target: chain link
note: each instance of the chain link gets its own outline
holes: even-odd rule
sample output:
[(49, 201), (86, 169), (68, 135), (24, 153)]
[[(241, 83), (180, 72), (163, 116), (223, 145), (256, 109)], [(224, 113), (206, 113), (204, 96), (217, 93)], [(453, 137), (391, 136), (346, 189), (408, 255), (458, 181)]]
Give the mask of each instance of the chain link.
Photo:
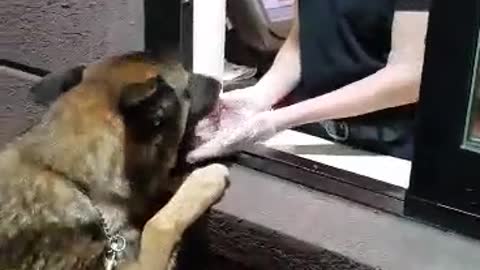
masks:
[(100, 219), (101, 225), (104, 235), (108, 242), (108, 246), (105, 255), (104, 262), (104, 266), (106, 270), (113, 270), (118, 263), (119, 255), (125, 250), (127, 243), (125, 238), (121, 234), (117, 233), (113, 234), (108, 225), (104, 217), (98, 208), (95, 208), (98, 214)]

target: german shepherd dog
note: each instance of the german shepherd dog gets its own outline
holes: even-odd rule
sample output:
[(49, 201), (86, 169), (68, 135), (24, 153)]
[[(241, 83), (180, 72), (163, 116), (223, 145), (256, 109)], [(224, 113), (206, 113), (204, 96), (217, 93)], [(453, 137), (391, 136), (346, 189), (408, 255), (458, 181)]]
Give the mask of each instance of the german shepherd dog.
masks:
[[(183, 158), (178, 153), (197, 121), (212, 110), (220, 90), (220, 83), (214, 79), (186, 71), (175, 56), (167, 54), (153, 58), (144, 53), (136, 52), (106, 58), (90, 64), (46, 76), (30, 90), (44, 96), (55, 92), (62, 93), (51, 105), (39, 123), (7, 145), (0, 153), (0, 270), (79, 269), (163, 270), (172, 268), (176, 247), (186, 229), (222, 196), (227, 184), (228, 169), (224, 165), (213, 164), (193, 170), (189, 175), (172, 176), (172, 171)], [(172, 194), (163, 205), (157, 203), (162, 194)]]

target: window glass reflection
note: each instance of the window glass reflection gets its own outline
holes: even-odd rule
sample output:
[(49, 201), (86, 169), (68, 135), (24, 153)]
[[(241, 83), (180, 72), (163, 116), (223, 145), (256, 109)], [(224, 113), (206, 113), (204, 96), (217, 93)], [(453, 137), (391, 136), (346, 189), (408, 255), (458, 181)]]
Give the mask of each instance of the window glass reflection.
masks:
[(474, 73), (472, 81), (472, 89), (471, 89), (469, 105), (466, 118), (465, 134), (464, 145), (469, 149), (475, 151), (480, 151), (480, 104), (479, 77), (478, 52), (479, 48), (477, 44), (477, 52), (474, 69)]
[(468, 122), (467, 130), (468, 134), (467, 135), (467, 144), (475, 144), (476, 149), (480, 151), (480, 109), (479, 111), (480, 103), (480, 92), (478, 89), (478, 77), (476, 82), (474, 84), (474, 88), (472, 92), (471, 97), (469, 112), (467, 115), (467, 124)]

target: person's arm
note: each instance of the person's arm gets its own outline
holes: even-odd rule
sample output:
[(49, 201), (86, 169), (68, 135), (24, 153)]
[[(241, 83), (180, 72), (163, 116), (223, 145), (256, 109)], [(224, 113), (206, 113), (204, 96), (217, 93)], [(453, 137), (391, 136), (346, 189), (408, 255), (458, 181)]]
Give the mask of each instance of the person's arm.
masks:
[(299, 37), (298, 6), (297, 0), (294, 7), (295, 13), (291, 28), (287, 38), (279, 50), (270, 68), (264, 75), (255, 86), (255, 90), (260, 92), (258, 97), (262, 99), (261, 101), (268, 107), (276, 103), (281, 99), (292, 91), (297, 85), (300, 80), (301, 74), (300, 58)]
[(356, 116), (387, 108), (400, 106), (416, 102), (418, 98), (422, 71), (424, 50), (424, 42), (426, 34), (428, 16), (427, 12), (416, 13), (408, 12), (396, 12), (392, 28), (392, 48), (387, 65), (382, 69), (372, 75), (327, 94), (317, 97), (271, 112), (270, 117), (276, 118), (274, 122), (279, 123), (280, 127), (288, 128), (318, 121)]
[[(327, 94), (275, 110), (258, 112), (253, 115), (245, 115), (241, 122), (236, 122), (235, 128), (221, 129), (213, 135), (212, 139), (208, 140), (193, 151), (188, 154), (187, 160), (193, 163), (211, 157), (224, 155), (240, 150), (257, 142), (266, 140), (281, 130), (309, 123), (330, 119), (335, 119), (359, 115), (387, 108), (417, 102), (423, 64), (424, 42), (427, 27), (428, 13), (407, 13), (401, 12), (395, 14), (392, 30), (392, 48), (387, 65), (382, 69), (372, 75)], [(300, 76), (300, 58), (289, 58), (298, 60), (294, 63), (287, 61), (287, 53), (286, 55), (277, 57), (276, 63), (265, 77), (261, 81), (262, 89), (255, 86), (256, 90), (269, 89), (262, 85), (277, 85), (276, 91), (271, 92), (272, 101), (281, 97), (291, 91), (293, 82), (298, 83)], [(294, 76), (286, 71), (297, 71)], [(285, 44), (284, 52), (290, 52), (294, 50), (288, 50)], [(263, 98), (256, 94), (255, 99)]]

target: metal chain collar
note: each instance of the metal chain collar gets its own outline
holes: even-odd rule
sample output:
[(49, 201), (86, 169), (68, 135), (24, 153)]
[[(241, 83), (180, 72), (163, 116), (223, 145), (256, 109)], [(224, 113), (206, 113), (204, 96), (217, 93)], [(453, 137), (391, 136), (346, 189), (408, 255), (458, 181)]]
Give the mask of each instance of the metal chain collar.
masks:
[(119, 257), (125, 249), (127, 245), (126, 239), (122, 235), (118, 233), (112, 233), (104, 217), (98, 208), (95, 207), (95, 209), (99, 215), (102, 229), (105, 236), (108, 241), (108, 244), (104, 259), (104, 266), (105, 270), (114, 270), (118, 263)]

